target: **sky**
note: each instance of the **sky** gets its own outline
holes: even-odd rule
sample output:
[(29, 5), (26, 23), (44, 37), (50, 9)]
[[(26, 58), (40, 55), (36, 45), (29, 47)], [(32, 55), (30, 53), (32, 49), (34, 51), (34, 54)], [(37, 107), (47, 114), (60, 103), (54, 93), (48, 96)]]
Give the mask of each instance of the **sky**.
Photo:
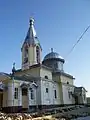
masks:
[(64, 71), (72, 75), (76, 78), (73, 83), (77, 86), (84, 86), (88, 92), (87, 91), (87, 96), (90, 96), (90, 86), (89, 88), (90, 82), (90, 33), (90, 29), (87, 31), (79, 43), (69, 55), (68, 54), (68, 53), (72, 47), (84, 31), (90, 24), (90, 0), (0, 0), (0, 71), (2, 72), (6, 72), (10, 73), (12, 69), (12, 65), (14, 61), (16, 64), (16, 69), (21, 68), (21, 50), (22, 44), (24, 40), (29, 27), (29, 20), (31, 16), (33, 16), (35, 20), (35, 28), (43, 50), (42, 51), (42, 60), (46, 54), (49, 53), (51, 48), (53, 48), (55, 52), (58, 52), (61, 56), (65, 58)]

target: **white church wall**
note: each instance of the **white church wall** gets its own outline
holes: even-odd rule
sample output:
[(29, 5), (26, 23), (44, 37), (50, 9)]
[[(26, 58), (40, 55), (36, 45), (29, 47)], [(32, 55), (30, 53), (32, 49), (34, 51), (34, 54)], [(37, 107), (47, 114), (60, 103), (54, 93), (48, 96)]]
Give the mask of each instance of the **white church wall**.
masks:
[[(24, 83), (29, 84), (29, 82), (23, 81), (19, 80), (21, 81), (15, 80), (14, 81), (14, 88), (18, 88), (18, 99), (14, 99), (14, 106), (22, 106), (24, 101), (25, 105), (23, 106), (27, 106), (28, 103), (28, 107), (30, 105), (38, 105), (36, 104), (40, 105), (41, 104), (40, 101), (41, 99), (39, 95), (41, 95), (39, 93), (41, 92), (40, 89), (41, 91), (40, 86), (40, 80), (36, 83), (39, 83), (37, 85), (38, 87), (37, 88), (32, 85), (33, 93), (33, 99), (31, 99), (31, 91), (28, 87), (28, 94), (26, 99), (26, 95), (25, 97), (24, 95), (22, 99), (22, 88), (19, 86)], [(26, 103), (25, 104), (25, 102), (26, 102)]]
[(8, 93), (7, 106), (14, 106), (14, 96), (13, 98), (14, 94), (14, 89), (13, 84), (14, 83), (10, 82), (8, 84)]
[(60, 75), (54, 75), (52, 76), (53, 80), (58, 81), (60, 81)]
[[(61, 104), (61, 101), (60, 101), (60, 88), (59, 88), (60, 87), (58, 83), (53, 83), (53, 104)], [(55, 91), (56, 91), (56, 96), (55, 96)], [(56, 98), (55, 98), (56, 97)]]
[(37, 105), (41, 105), (41, 79), (38, 79), (36, 85), (37, 83), (36, 95), (36, 103)]
[(41, 103), (42, 105), (46, 105), (47, 104), (48, 106), (49, 102), (49, 90), (47, 94), (46, 92), (46, 88), (50, 89), (49, 88), (49, 86), (48, 81), (46, 86), (46, 82), (42, 80), (41, 81)]
[(86, 104), (87, 103), (86, 94), (86, 90), (84, 89), (82, 89), (82, 95), (83, 103)]
[(37, 77), (41, 76), (40, 75), (40, 68), (38, 67), (34, 68), (31, 68), (30, 71), (29, 69), (27, 73), (29, 74), (30, 72), (30, 75)]
[(78, 92), (78, 96), (79, 102), (80, 104), (84, 104), (87, 103), (86, 96), (86, 90), (82, 88), (80, 88)]
[(28, 58), (30, 65), (33, 65), (37, 63), (36, 60), (36, 47), (30, 46), (28, 49), (29, 52), (28, 57)]
[[(20, 88), (20, 85), (24, 83), (29, 84), (29, 82), (24, 81), (20, 81), (19, 85), (18, 83), (15, 83), (15, 87), (18, 87), (19, 89), (18, 93), (19, 91), (18, 96), (19, 94), (18, 101), (20, 106), (22, 106), (25, 102), (24, 108), (25, 106), (36, 105), (37, 103), (37, 101), (38, 97), (36, 97), (37, 91), (36, 93), (37, 87), (33, 86), (35, 85), (30, 86), (30, 88), (28, 86), (28, 91), (27, 96), (22, 96), (22, 88)], [(30, 90), (31, 87), (33, 91), (32, 95), (33, 93), (33, 98), (31, 98), (31, 88)], [(39, 87), (39, 86), (38, 85), (38, 87)], [(24, 103), (23, 104), (23, 102), (24, 102)], [(17, 103), (16, 102), (16, 104), (17, 104)]]
[(28, 90), (29, 98), (29, 105), (36, 105), (36, 87), (33, 86), (32, 88)]
[(45, 78), (46, 75), (48, 78), (48, 79), (52, 80), (52, 72), (50, 70), (43, 68), (41, 68), (40, 71), (40, 76), (41, 78)]
[(67, 82), (71, 85), (75, 84), (74, 83), (74, 80), (72, 78), (65, 76), (61, 76), (61, 82), (63, 83), (67, 83)]
[[(7, 105), (10, 106), (22, 106), (22, 90), (20, 86), (23, 82), (28, 84), (30, 82), (20, 81), (22, 80), (18, 81), (20, 80), (15, 80), (8, 83), (8, 94)], [(18, 96), (16, 100), (14, 96), (15, 92), (15, 88), (18, 88)]]
[[(20, 96), (20, 81), (12, 80), (12, 81), (8, 83), (8, 106), (21, 106), (21, 104), (20, 101), (21, 103)], [(18, 88), (18, 99), (15, 99), (14, 95), (15, 93), (15, 88)]]
[[(41, 95), (42, 105), (49, 105), (56, 104), (60, 104), (60, 98), (59, 89), (59, 85), (58, 84), (53, 82), (54, 81), (47, 81), (49, 80), (45, 81), (47, 80), (42, 80), (41, 83)], [(55, 97), (54, 90), (56, 90), (56, 99)]]
[(18, 90), (19, 94), (18, 92), (19, 96), (19, 106), (22, 106), (22, 90), (19, 84), (19, 92)]
[(3, 94), (3, 107), (7, 107), (8, 103), (7, 105), (8, 100), (7, 102), (8, 95), (8, 92), (6, 91), (4, 91)]
[(18, 81), (14, 81), (14, 95), (15, 93), (15, 88), (18, 88), (18, 98), (16, 100), (14, 96), (14, 106), (20, 106), (20, 82)]
[(29, 106), (29, 91), (27, 87), (28, 92), (27, 90), (27, 96), (23, 95), (22, 97), (22, 90), (21, 86), (20, 88), (21, 84), (26, 83), (24, 84), (29, 84), (29, 82), (25, 81), (19, 81), (19, 84), (14, 85), (17, 87), (18, 87), (18, 104), (17, 102), (18, 105), (23, 107), (24, 108), (28, 108)]
[(64, 104), (74, 104), (74, 101), (73, 96), (68, 92), (72, 92), (73, 94), (74, 91), (74, 87), (72, 86), (70, 86), (66, 84), (62, 84), (63, 97), (63, 100)]
[[(28, 100), (24, 100), (26, 99), (26, 96), (23, 96), (22, 98), (22, 90), (21, 86), (20, 88), (21, 84), (25, 83), (26, 84), (30, 83), (26, 81), (20, 81), (18, 82), (20, 83), (15, 86), (18, 87), (18, 105), (22, 106), (23, 105), (23, 101), (25, 101), (26, 105), (27, 107), (27, 103), (29, 106), (29, 99), (27, 94), (27, 99)], [(28, 94), (30, 93), (26, 93)], [(23, 99), (23, 100), (22, 101), (22, 99)]]

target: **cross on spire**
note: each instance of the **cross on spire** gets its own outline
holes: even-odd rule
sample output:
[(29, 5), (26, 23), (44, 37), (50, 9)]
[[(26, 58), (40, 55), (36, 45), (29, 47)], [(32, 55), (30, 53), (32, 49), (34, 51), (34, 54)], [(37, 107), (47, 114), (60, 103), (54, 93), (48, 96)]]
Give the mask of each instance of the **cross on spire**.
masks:
[(12, 71), (13, 75), (14, 74), (16, 70), (15, 67), (15, 61), (13, 64)]
[(30, 25), (33, 25), (34, 24), (34, 20), (31, 16), (30, 21)]
[(53, 48), (51, 48), (51, 52), (53, 52)]

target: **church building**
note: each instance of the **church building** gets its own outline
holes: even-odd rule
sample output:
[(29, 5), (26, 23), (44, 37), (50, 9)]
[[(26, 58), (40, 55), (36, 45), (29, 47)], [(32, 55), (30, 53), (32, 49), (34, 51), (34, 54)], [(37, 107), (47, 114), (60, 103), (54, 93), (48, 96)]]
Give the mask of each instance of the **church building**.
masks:
[(24, 110), (32, 111), (46, 109), (64, 105), (81, 104), (85, 104), (86, 102), (86, 91), (84, 87), (75, 87), (74, 82), (75, 78), (71, 75), (65, 72), (63, 67), (65, 62), (64, 58), (61, 57), (58, 53), (53, 51), (53, 48), (51, 48), (51, 52), (46, 55), (43, 60), (43, 62), (41, 59), (42, 49), (41, 45), (34, 28), (34, 23), (35, 23), (33, 18), (31, 18), (30, 21), (29, 28), (23, 44), (21, 49), (22, 57), (22, 64), (21, 69), (17, 69), (15, 68), (15, 64), (13, 64), (12, 73), (9, 74), (7, 73), (0, 72), (0, 109), (6, 112), (20, 112)]

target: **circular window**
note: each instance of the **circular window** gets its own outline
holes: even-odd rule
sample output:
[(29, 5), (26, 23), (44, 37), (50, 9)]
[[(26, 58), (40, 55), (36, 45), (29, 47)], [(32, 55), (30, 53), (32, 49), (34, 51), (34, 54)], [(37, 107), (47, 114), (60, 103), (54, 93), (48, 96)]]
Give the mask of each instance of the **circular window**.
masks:
[(45, 76), (45, 79), (48, 79), (48, 76)]

